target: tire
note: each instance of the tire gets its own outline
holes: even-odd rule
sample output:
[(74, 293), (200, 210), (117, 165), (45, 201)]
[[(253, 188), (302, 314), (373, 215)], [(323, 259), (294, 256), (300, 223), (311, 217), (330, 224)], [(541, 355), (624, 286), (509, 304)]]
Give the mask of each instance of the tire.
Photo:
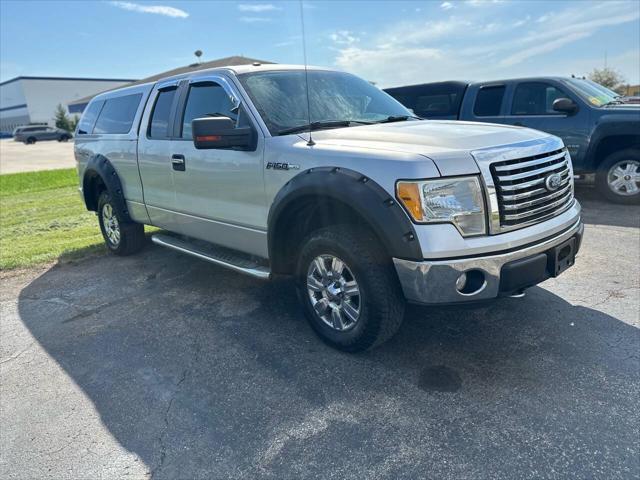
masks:
[[(405, 301), (393, 265), (375, 237), (365, 229), (342, 225), (337, 225), (315, 231), (303, 242), (296, 270), (296, 289), (310, 325), (323, 341), (335, 348), (349, 352), (363, 351), (380, 345), (391, 338), (398, 330), (404, 317)], [(334, 258), (344, 263), (340, 276), (336, 275), (340, 265), (333, 269)], [(325, 267), (327, 275), (321, 275), (318, 259)], [(335, 305), (340, 311), (339, 319), (334, 318)], [(354, 294), (353, 281), (359, 293)]]
[(61, 142), (66, 142), (70, 140), (70, 137), (66, 135), (63, 135), (59, 137), (58, 141)]
[[(640, 204), (640, 149), (634, 148), (630, 148), (611, 154), (605, 158), (598, 168), (596, 175), (596, 185), (600, 193), (609, 201), (621, 204)], [(635, 193), (628, 192), (627, 187), (635, 184)], [(614, 182), (618, 182), (618, 187), (616, 187)]]
[(98, 201), (98, 219), (103, 238), (108, 249), (114, 254), (121, 256), (125, 256), (133, 254), (141, 250), (146, 242), (143, 225), (132, 222), (124, 222), (120, 214), (114, 206), (110, 195), (107, 191), (103, 191), (100, 195)]
[(25, 140), (25, 144), (30, 145), (35, 144), (36, 142), (36, 138), (32, 137), (30, 137)]

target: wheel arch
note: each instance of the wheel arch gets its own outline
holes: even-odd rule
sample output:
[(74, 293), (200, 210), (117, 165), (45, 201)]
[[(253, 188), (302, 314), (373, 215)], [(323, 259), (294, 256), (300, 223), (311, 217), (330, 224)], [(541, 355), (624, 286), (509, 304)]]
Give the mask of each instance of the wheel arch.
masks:
[(630, 148), (640, 149), (640, 121), (630, 121), (626, 122), (608, 121), (604, 120), (598, 127), (592, 135), (587, 156), (587, 166), (588, 170), (595, 171), (604, 160), (613, 153)]
[(321, 167), (307, 170), (296, 175), (277, 194), (270, 209), (268, 219), (268, 246), (271, 268), (274, 273), (283, 274), (293, 273), (298, 250), (303, 239), (314, 230), (336, 224), (359, 224), (369, 229), (376, 236), (387, 253), (392, 257), (416, 260), (422, 260), (422, 254), (413, 225), (404, 211), (394, 198), (379, 185), (368, 177), (353, 170), (336, 167)]
[(94, 155), (87, 163), (83, 176), (83, 194), (84, 200), (87, 210), (92, 211), (97, 211), (98, 207), (98, 198), (103, 190), (107, 190), (112, 198), (115, 207), (122, 216), (125, 221), (130, 222), (131, 220), (126, 204), (121, 182), (117, 172), (110, 161), (105, 157), (101, 155)]

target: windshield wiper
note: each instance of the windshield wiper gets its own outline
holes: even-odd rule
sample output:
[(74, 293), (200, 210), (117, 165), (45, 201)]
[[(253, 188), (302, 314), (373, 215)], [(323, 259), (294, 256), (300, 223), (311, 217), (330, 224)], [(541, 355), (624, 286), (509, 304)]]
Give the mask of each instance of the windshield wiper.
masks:
[(294, 133), (317, 130), (325, 128), (332, 128), (347, 127), (353, 124), (371, 124), (371, 122), (358, 121), (352, 120), (338, 120), (334, 121), (322, 121), (312, 122), (309, 124), (301, 125), (280, 130), (276, 133), (279, 135), (283, 135), (287, 134)]
[(617, 105), (624, 104), (626, 103), (622, 100), (618, 99), (620, 97), (617, 97), (617, 98), (606, 103), (601, 106), (603, 107), (613, 105)]
[(385, 119), (379, 121), (374, 123), (389, 123), (402, 121), (406, 121), (410, 119), (420, 120), (424, 120), (423, 119), (417, 116), (403, 115), (401, 116), (390, 116)]

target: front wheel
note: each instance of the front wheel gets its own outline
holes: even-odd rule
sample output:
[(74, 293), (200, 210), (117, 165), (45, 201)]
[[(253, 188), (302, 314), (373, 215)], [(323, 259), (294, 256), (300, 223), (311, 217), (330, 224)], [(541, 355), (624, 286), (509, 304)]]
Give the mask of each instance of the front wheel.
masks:
[(98, 216), (100, 228), (106, 245), (111, 252), (117, 255), (124, 256), (130, 255), (139, 251), (144, 245), (146, 238), (144, 234), (144, 226), (141, 224), (123, 221), (114, 204), (110, 195), (107, 191), (103, 191), (100, 195), (98, 201)]
[(362, 351), (378, 346), (392, 337), (398, 331), (403, 319), (405, 303), (398, 280), (390, 260), (371, 233), (348, 226), (332, 226), (314, 232), (304, 242), (297, 266), (296, 284), (299, 297), (311, 327), (328, 344), (338, 349), (350, 352)]
[(596, 176), (596, 185), (604, 197), (613, 202), (624, 204), (636, 204), (640, 203), (640, 150), (636, 149), (629, 149), (614, 153), (605, 158), (600, 166)]

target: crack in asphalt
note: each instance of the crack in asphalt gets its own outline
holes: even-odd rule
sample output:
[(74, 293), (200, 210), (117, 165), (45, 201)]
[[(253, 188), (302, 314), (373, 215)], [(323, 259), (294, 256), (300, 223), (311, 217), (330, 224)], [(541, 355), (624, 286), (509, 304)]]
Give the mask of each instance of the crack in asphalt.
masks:
[(151, 470), (150, 477), (152, 480), (162, 470), (165, 465), (167, 450), (167, 446), (165, 443), (165, 438), (170, 429), (169, 419), (169, 415), (174, 404), (176, 398), (181, 389), (181, 386), (189, 376), (199, 361), (200, 353), (200, 347), (196, 337), (194, 339), (192, 352), (194, 352), (192, 360), (189, 363), (188, 367), (183, 370), (181, 377), (175, 385), (173, 393), (165, 410), (163, 418), (164, 422), (164, 426), (157, 440), (160, 447), (160, 458), (158, 464)]
[(36, 343), (35, 339), (26, 347), (16, 354), (8, 358), (1, 360), (0, 359), (0, 364), (4, 364), (12, 361), (15, 360), (31, 349)]

